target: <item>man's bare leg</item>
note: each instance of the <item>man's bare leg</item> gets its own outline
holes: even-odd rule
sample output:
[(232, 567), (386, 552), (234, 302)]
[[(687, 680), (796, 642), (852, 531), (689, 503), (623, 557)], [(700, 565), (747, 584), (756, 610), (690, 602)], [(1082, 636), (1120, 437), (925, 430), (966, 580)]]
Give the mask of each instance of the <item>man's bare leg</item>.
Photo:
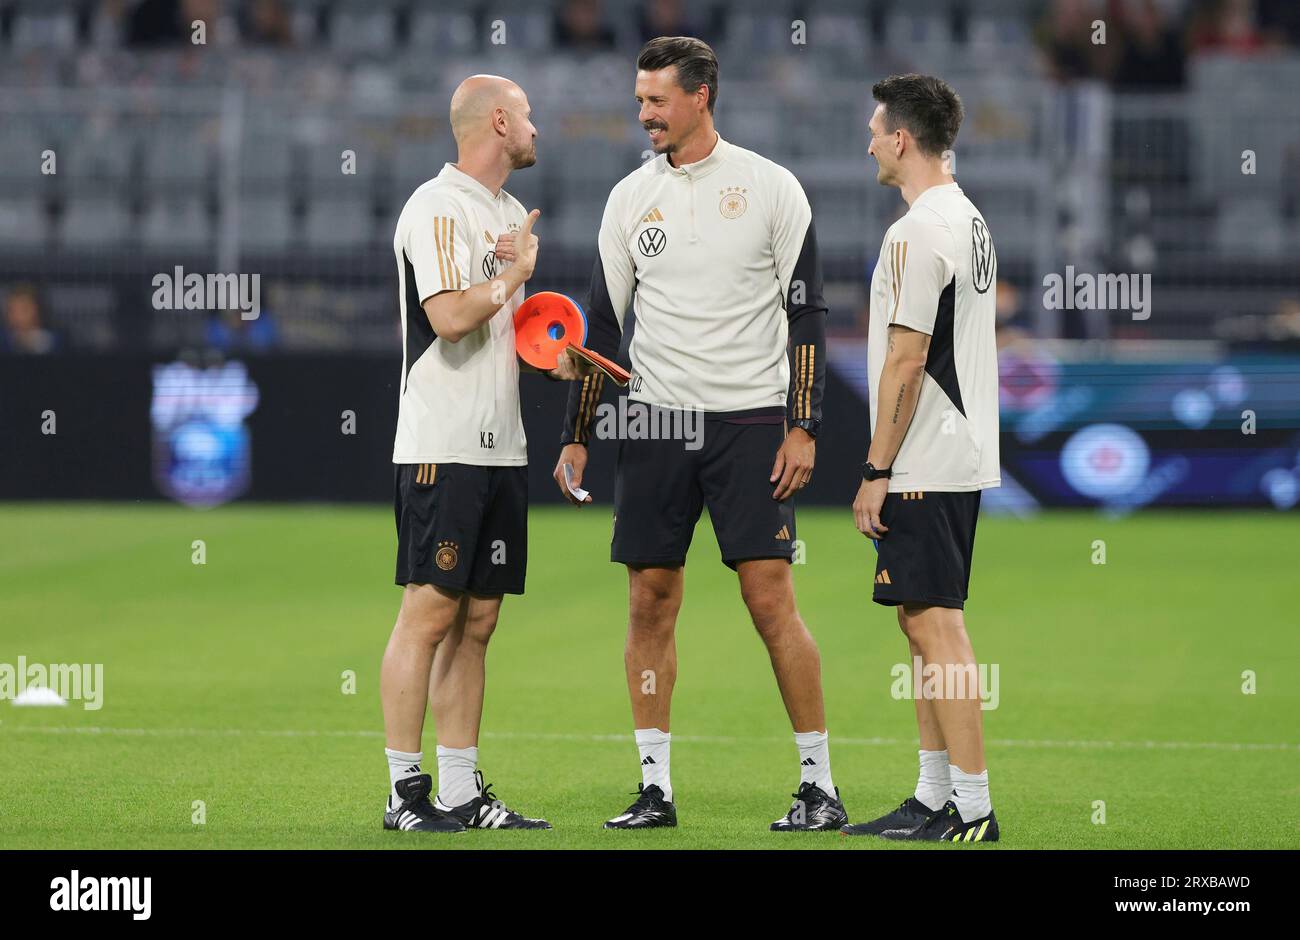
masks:
[[(941, 695), (928, 701), (947, 751), (952, 785), (956, 793), (955, 800), (963, 820), (969, 822), (989, 814), (988, 787), (983, 745), (982, 713), (976, 660), (964, 624), (963, 612), (959, 609), (930, 606), (904, 606), (900, 616), (910, 644), (920, 651), (924, 667), (935, 665), (941, 669), (944, 680)], [(955, 689), (950, 681), (960, 669), (963, 674), (965, 689)], [(918, 725), (923, 721), (923, 710), (917, 702)]]
[(463, 824), (436, 814), (428, 798), (432, 783), (421, 767), (422, 757), (421, 742), (430, 673), (437, 648), (456, 622), (461, 605), (459, 595), (436, 586), (424, 584), (409, 584), (405, 588), (399, 613), (381, 664), (380, 691), (385, 723), (386, 753), (390, 774), (390, 789), (384, 821), (384, 829), (416, 829), (432, 832), (465, 831)]
[[(952, 796), (952, 785), (949, 770), (949, 756), (932, 700), (926, 697), (917, 689), (913, 698), (919, 735), (919, 764), (918, 783), (913, 796), (929, 810), (939, 810)], [(910, 672), (918, 658), (924, 663), (920, 648), (915, 641), (908, 637), (909, 658), (908, 667)], [(904, 608), (900, 604), (897, 608), (897, 615), (900, 628), (906, 637), (907, 631)]]
[(656, 728), (666, 733), (670, 731), (670, 705), (677, 672), (675, 627), (683, 596), (684, 572), (682, 567), (644, 567), (628, 566), (629, 582), (629, 624), (625, 650), (625, 669), (635, 728), (641, 729)]
[(456, 622), (437, 649), (429, 678), (429, 703), (440, 745), (451, 748), (477, 747), (484, 697), (486, 651), (498, 620), (502, 597), (479, 597), (465, 594)]
[(437, 733), (438, 795), (444, 806), (461, 806), (478, 795), (474, 774), (477, 767), (477, 747), (485, 690), (485, 660), (488, 643), (495, 629), (502, 600), (501, 596), (479, 597), (466, 594), (462, 598), (456, 621), (435, 653), (429, 678), (429, 705)]
[(430, 673), (436, 649), (455, 623), (460, 606), (460, 596), (435, 585), (410, 584), (405, 587), (397, 619), (385, 652), (381, 668), (380, 687), (384, 715), (386, 744), (389, 749), (416, 753), (420, 750)]
[(740, 561), (737, 566), (742, 596), (755, 627), (768, 651), (786, 711), (795, 732), (826, 732), (826, 726), (820, 672), (820, 656), (815, 642), (798, 613), (789, 563), (779, 558)]
[[(790, 564), (784, 558), (743, 560), (736, 564), (742, 596), (758, 634), (766, 646), (786, 711), (793, 729), (800, 762), (800, 796), (785, 818), (772, 823), (773, 830), (825, 829), (836, 830), (848, 820), (838, 800), (832, 777), (821, 680), (819, 651), (797, 610)], [(827, 800), (803, 789), (808, 783), (819, 788)]]
[[(662, 800), (671, 804), (673, 797), (670, 773), (670, 707), (677, 671), (675, 627), (683, 596), (684, 572), (682, 566), (628, 566), (629, 584), (629, 616), (624, 658), (625, 670), (642, 773), (643, 790), (656, 786), (663, 792)], [(626, 812), (606, 823), (606, 828), (640, 827), (644, 825), (676, 825), (675, 810), (648, 801), (647, 796), (640, 799)]]

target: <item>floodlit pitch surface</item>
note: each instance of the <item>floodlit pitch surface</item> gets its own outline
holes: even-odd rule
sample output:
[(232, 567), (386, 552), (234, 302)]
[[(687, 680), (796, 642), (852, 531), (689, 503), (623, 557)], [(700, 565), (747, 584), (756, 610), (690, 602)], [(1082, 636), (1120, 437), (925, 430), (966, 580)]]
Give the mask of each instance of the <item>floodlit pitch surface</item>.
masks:
[[(535, 509), (527, 596), (507, 599), (489, 657), (480, 767), (506, 804), (553, 821), (551, 832), (473, 832), (454, 838), (380, 830), (387, 785), (378, 686), (379, 661), (397, 609), (391, 512), (385, 508), (235, 506), (201, 513), (163, 505), (8, 505), (0, 510), (0, 663), (103, 663), (102, 708), (22, 708), (0, 701), (0, 848), (403, 848), (576, 847), (897, 849), (873, 839), (767, 832), (798, 784), (796, 752), (765, 653), (704, 519), (690, 557), (678, 636), (680, 669), (673, 710), (673, 773), (680, 827), (647, 833), (601, 831), (601, 822), (630, 804), (639, 777), (623, 674), (627, 576), (608, 560), (609, 507)], [(981, 662), (998, 665), (997, 708), (984, 712), (992, 796), (1007, 848), (1296, 848), (1300, 841), (1292, 816), (1300, 758), (1300, 666), (1294, 517), (1277, 514), (1184, 512), (1109, 519), (1093, 514), (1047, 514), (1028, 521), (986, 517), (980, 522), (967, 624)], [(873, 550), (855, 530), (846, 509), (800, 512), (807, 562), (794, 570), (802, 613), (821, 646), (834, 776), (854, 822), (894, 808), (916, 781), (913, 703), (893, 697), (891, 668), (908, 657), (892, 612), (869, 602)], [(204, 541), (206, 564), (193, 564), (195, 539)], [(1096, 540), (1105, 541), (1106, 564), (1094, 564)], [(429, 726), (424, 747), (431, 767), (435, 740)], [(1246, 670), (1254, 672), (1255, 695), (1243, 693)], [(344, 694), (347, 670), (355, 672), (355, 694)]]

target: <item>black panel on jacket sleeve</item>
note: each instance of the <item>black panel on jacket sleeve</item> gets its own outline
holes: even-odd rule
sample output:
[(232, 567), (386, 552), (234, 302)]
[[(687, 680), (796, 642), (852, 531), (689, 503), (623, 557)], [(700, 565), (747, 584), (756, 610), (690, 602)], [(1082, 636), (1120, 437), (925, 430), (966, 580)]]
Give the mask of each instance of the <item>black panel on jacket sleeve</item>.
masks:
[[(618, 318), (609, 294), (602, 261), (598, 255), (594, 265), (590, 287), (584, 308), (586, 313), (588, 326), (586, 347), (612, 360), (617, 356), (621, 335)], [(571, 383), (561, 439), (561, 445), (577, 442), (585, 444), (589, 441), (591, 426), (603, 389), (605, 377), (602, 372)]]
[(791, 277), (786, 306), (787, 311), (791, 372), (791, 381), (787, 404), (787, 416), (790, 421), (805, 419), (821, 420), (821, 408), (825, 385), (826, 353), (825, 331), (828, 309), (823, 297), (823, 282), (814, 224), (811, 218)]

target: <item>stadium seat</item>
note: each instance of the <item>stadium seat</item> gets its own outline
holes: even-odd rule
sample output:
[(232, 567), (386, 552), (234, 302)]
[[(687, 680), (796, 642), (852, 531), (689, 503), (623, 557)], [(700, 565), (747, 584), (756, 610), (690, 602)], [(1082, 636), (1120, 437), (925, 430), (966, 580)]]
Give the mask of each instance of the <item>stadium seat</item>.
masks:
[(420, 8), (412, 11), (408, 32), (404, 40), (408, 47), (421, 57), (431, 52), (458, 54), (467, 54), (479, 48), (479, 38), (473, 11), (468, 8), (457, 10), (454, 5), (449, 8), (441, 2), (436, 9)]
[(392, 170), (396, 195), (403, 200), (418, 186), (439, 173), (444, 163), (455, 160), (455, 141), (447, 134), (417, 137), (400, 136), (396, 140), (393, 153)]
[(294, 169), (291, 144), (282, 129), (278, 132), (269, 127), (246, 128), (241, 138), (240, 155), (240, 169), (241, 179), (252, 186), (284, 186), (293, 174)]
[(326, 249), (356, 247), (371, 244), (375, 238), (375, 221), (368, 201), (354, 198), (332, 199), (319, 198), (310, 203), (306, 216), (304, 230), (304, 241), (311, 247)]
[(338, 7), (333, 13), (329, 23), (329, 38), (331, 48), (338, 52), (379, 54), (390, 52), (396, 45), (396, 24), (393, 10), (381, 2), (374, 2), (373, 8), (359, 7)]
[(251, 251), (282, 250), (290, 247), (293, 241), (293, 220), (291, 206), (288, 198), (280, 194), (268, 194), (256, 197), (245, 196), (241, 199), (239, 209), (239, 231), (241, 248)]
[(131, 214), (121, 199), (102, 195), (87, 195), (69, 202), (59, 225), (59, 243), (70, 247), (104, 249), (109, 246), (118, 247), (135, 242)]
[(130, 177), (134, 160), (133, 147), (135, 142), (116, 121), (110, 118), (99, 125), (92, 121), (86, 121), (79, 134), (67, 143), (60, 174), (66, 172), (64, 183), (74, 192), (107, 186), (124, 186)]
[(205, 205), (198, 197), (166, 197), (153, 200), (145, 211), (141, 227), (141, 240), (143, 248), (162, 251), (173, 250), (196, 250), (209, 247), (212, 237), (212, 223)]
[[(0, 191), (11, 188), (20, 191), (29, 191), (28, 187), (38, 182), (41, 176), (42, 152), (47, 149), (55, 150), (56, 157), (60, 154), (59, 140), (48, 130), (48, 125), (29, 115), (19, 113), (4, 115), (4, 127), (0, 135)], [(56, 169), (61, 171), (63, 167), (56, 158)]]
[(173, 115), (138, 126), (136, 130), (145, 186), (181, 186), (192, 187), (213, 180), (216, 167), (216, 143), (218, 127), (215, 119), (204, 120)]
[(114, 337), (112, 322), (118, 300), (112, 288), (102, 284), (51, 284), (46, 289), (47, 325), (61, 335), (68, 346), (77, 349), (95, 351), (105, 350), (111, 347)]
[(757, 11), (749, 8), (733, 9), (728, 17), (725, 43), (724, 47), (727, 52), (727, 59), (741, 62), (753, 57), (758, 59), (763, 51), (786, 50), (790, 47), (792, 18), (787, 12)]
[(0, 197), (0, 242), (9, 247), (38, 248), (42, 247), (48, 238), (50, 230), (49, 219), (40, 199), (30, 196), (20, 196), (12, 198)]
[(55, 1), (43, 6), (20, 6), (15, 12), (12, 24), (11, 44), (15, 51), (34, 49), (67, 51), (75, 48), (77, 41), (77, 9), (72, 3)]
[(1267, 196), (1250, 198), (1243, 197), (1224, 201), (1220, 206), (1219, 215), (1214, 228), (1214, 241), (1218, 252), (1228, 257), (1253, 258), (1278, 256), (1282, 253), (1286, 240), (1284, 226), (1277, 203)]

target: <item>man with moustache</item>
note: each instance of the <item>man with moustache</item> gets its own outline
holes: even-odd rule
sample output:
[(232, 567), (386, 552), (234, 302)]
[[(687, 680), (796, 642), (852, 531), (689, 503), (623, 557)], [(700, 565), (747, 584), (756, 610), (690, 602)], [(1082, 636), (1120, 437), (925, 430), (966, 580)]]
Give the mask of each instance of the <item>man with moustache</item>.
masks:
[[(625, 667), (642, 773), (636, 802), (604, 825), (612, 830), (676, 826), (677, 816), (669, 770), (670, 706), (676, 675), (675, 627), (683, 593), (685, 559), (697, 520), (707, 505), (724, 563), (737, 572), (742, 599), (768, 652), (797, 746), (800, 780), (794, 803), (770, 828), (777, 831), (835, 831), (848, 820), (831, 777), (818, 648), (797, 611), (790, 567), (796, 535), (793, 497), (812, 478), (825, 374), (825, 305), (811, 209), (799, 183), (787, 169), (720, 138), (712, 117), (718, 93), (718, 62), (710, 46), (691, 37), (661, 37), (648, 42), (639, 54), (634, 94), (655, 156), (618, 183), (610, 194), (599, 231), (598, 252), (587, 303), (588, 345), (609, 358), (617, 354), (627, 306), (635, 304), (629, 408), (702, 411), (703, 444), (692, 450), (681, 441), (628, 436), (619, 441), (611, 559), (627, 566), (630, 592)], [(580, 487), (603, 376), (591, 374), (571, 390), (555, 481), (570, 502), (577, 502), (565, 480), (565, 464)]]

